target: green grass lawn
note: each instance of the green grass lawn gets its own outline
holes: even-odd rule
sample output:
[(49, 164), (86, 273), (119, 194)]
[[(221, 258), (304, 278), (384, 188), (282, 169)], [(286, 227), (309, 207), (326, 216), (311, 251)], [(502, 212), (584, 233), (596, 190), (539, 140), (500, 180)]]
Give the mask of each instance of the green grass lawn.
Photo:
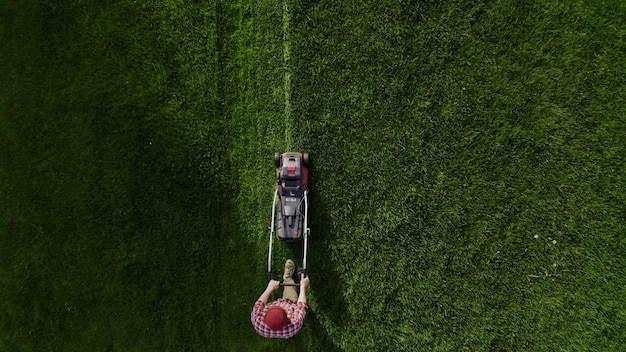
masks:
[[(626, 343), (626, 5), (621, 1), (572, 2), (536, 1), (243, 1), (43, 1), (22, 3), (0, 0), (0, 350), (5, 351), (541, 351), (620, 351)], [(257, 335), (248, 319), (254, 302), (265, 288), (268, 232), (273, 186), (273, 152), (298, 149), (310, 153), (312, 183), (309, 311), (303, 331), (289, 341), (266, 340)], [(287, 256), (301, 261), (300, 248), (275, 241), (274, 267), (279, 269)]]

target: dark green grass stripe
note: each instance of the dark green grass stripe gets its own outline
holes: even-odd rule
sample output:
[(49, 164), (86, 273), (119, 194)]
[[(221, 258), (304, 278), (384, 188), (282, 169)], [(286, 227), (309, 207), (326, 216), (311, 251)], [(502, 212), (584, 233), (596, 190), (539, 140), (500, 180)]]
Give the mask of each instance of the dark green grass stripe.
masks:
[(218, 223), (209, 210), (224, 205), (219, 195), (221, 176), (220, 148), (228, 146), (217, 112), (215, 44), (215, 8), (140, 5), (121, 1), (113, 5), (44, 3), (1, 13), (6, 17), (2, 43), (14, 57), (2, 72), (16, 88), (2, 102), (3, 148), (11, 157), (3, 160), (3, 183), (2, 252), (3, 290), (2, 343), (5, 350), (71, 350), (178, 349), (184, 346), (215, 346), (215, 324), (210, 303), (219, 296), (209, 290), (216, 285), (212, 274), (218, 270), (211, 260)]

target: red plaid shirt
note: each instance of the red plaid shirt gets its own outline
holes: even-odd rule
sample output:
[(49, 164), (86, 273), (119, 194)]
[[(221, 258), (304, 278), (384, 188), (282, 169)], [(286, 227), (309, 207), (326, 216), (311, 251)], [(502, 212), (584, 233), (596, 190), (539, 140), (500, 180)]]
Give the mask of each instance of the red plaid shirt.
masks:
[[(262, 336), (268, 338), (282, 338), (287, 339), (294, 336), (301, 328), (306, 314), (307, 305), (304, 303), (295, 303), (290, 300), (280, 298), (273, 302), (266, 304), (260, 301), (257, 301), (253, 309), (251, 316), (252, 323), (256, 331)], [(272, 330), (265, 322), (265, 315), (269, 308), (274, 306), (278, 306), (284, 309), (291, 323), (282, 328), (281, 330), (277, 331)]]

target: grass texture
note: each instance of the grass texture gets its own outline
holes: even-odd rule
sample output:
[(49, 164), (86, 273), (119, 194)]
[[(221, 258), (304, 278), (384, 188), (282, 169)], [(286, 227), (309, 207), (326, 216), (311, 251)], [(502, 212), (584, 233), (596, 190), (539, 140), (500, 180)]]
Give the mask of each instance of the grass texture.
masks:
[[(0, 1), (0, 351), (612, 351), (626, 346), (626, 55), (626, 6), (620, 1), (313, 1), (309, 0), (209, 1)], [(265, 268), (273, 183), (273, 152), (298, 149), (311, 154), (311, 219), (309, 312), (302, 332), (286, 342), (258, 337), (248, 318), (253, 304), (266, 285)], [(301, 248), (275, 241), (274, 267), (279, 269), (287, 256), (301, 261)]]

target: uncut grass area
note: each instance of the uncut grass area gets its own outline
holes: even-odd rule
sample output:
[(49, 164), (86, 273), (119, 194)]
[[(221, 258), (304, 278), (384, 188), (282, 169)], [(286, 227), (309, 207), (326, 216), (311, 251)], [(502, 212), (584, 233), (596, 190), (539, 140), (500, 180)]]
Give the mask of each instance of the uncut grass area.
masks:
[[(23, 3), (0, 1), (0, 351), (619, 351), (626, 346), (626, 26), (624, 2), (466, 1), (141, 1), (46, 1)], [(249, 319), (252, 306), (265, 287), (268, 235), (274, 177), (273, 152), (291, 149), (311, 154), (311, 217), (309, 309), (304, 328), (291, 340), (267, 340), (256, 334)], [(301, 263), (300, 247), (274, 241), (275, 278), (287, 256)]]

